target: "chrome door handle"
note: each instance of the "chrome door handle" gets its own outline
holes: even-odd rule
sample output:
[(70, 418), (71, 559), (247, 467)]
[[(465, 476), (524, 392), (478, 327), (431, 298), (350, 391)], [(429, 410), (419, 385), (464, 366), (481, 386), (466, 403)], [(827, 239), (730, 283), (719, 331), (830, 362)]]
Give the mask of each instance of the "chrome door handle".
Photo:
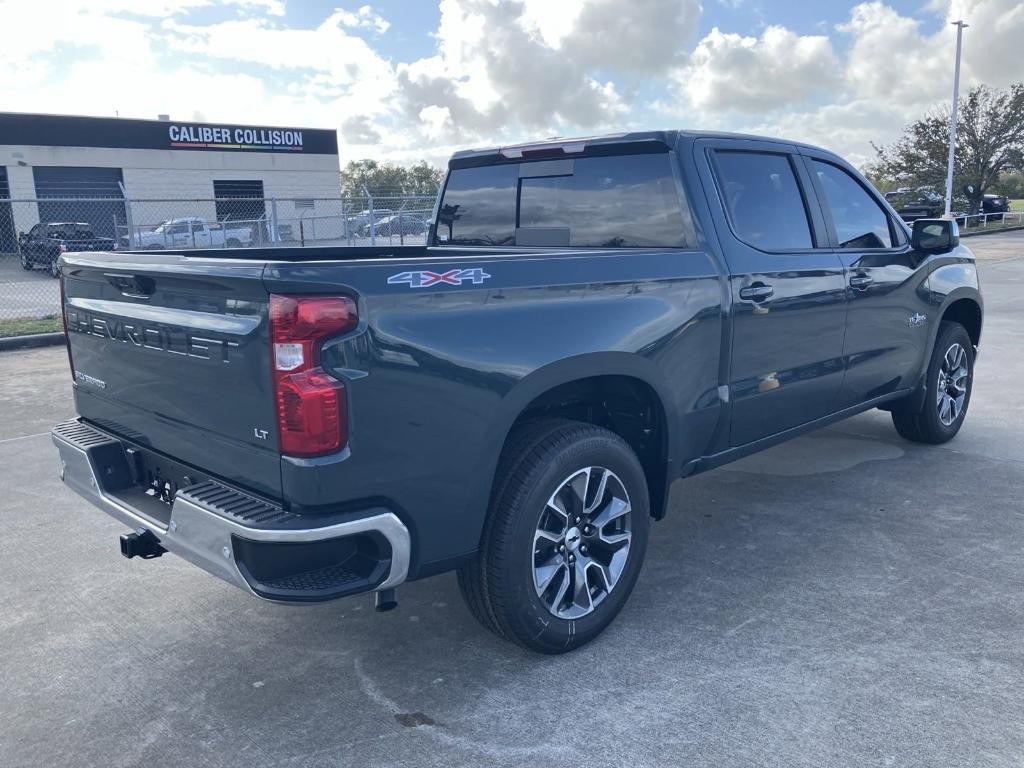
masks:
[(756, 302), (762, 302), (772, 297), (774, 293), (773, 287), (760, 283), (756, 283), (748, 287), (740, 288), (739, 295), (741, 299)]
[(861, 290), (865, 289), (873, 282), (873, 278), (868, 275), (855, 275), (849, 278), (849, 285), (853, 288)]

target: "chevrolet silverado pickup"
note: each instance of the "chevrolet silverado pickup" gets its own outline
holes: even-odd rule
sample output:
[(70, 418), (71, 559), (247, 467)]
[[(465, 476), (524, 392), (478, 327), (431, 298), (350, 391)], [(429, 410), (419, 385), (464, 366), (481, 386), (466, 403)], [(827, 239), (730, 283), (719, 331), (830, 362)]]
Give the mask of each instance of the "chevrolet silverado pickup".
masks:
[(374, 592), (380, 610), (394, 607), (396, 586), (452, 569), (475, 618), (502, 637), (547, 654), (568, 651), (596, 637), (618, 613), (637, 581), (653, 522), (665, 516), (669, 484), (870, 408), (889, 410), (898, 433), (911, 441), (940, 444), (954, 437), (967, 415), (983, 318), (975, 259), (960, 243), (955, 221), (921, 219), (910, 228), (854, 168), (832, 153), (800, 143), (733, 135), (666, 130), (459, 152), (452, 157), (424, 246), (292, 248), (62, 254), (61, 283), (77, 418), (53, 428), (65, 484), (132, 529), (120, 538), (123, 555), (151, 558), (169, 551), (260, 598), (294, 605)]

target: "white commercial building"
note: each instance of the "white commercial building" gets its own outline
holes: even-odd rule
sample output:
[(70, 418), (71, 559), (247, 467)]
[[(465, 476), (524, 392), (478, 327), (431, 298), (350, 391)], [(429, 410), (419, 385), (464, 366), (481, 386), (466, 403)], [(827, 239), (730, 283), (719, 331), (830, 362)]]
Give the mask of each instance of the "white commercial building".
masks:
[(124, 237), (128, 230), (139, 232), (175, 217), (194, 217), (210, 221), (261, 221), (261, 238), (279, 227), (291, 236), (299, 220), (326, 228), (338, 214), (339, 164), (336, 134), (333, 130), (52, 115), (0, 113), (0, 252), (15, 251), (17, 234), (40, 222), (88, 221), (100, 235)]

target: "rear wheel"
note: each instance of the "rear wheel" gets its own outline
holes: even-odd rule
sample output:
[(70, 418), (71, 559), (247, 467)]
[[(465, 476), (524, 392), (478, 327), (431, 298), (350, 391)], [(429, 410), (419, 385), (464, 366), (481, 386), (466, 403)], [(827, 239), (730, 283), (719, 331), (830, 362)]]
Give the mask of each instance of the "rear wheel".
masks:
[(920, 408), (912, 411), (909, 402), (896, 404), (892, 411), (893, 423), (901, 436), (910, 441), (934, 444), (944, 443), (953, 438), (962, 426), (967, 413), (973, 384), (974, 350), (969, 334), (959, 323), (943, 322), (940, 327), (926, 375), (926, 391)]
[(495, 481), (495, 491), (478, 556), (459, 570), (459, 582), (464, 598), (477, 619), (496, 634), (542, 653), (562, 653), (589, 642), (608, 626), (625, 603), (637, 579), (645, 552), (649, 525), (649, 501), (643, 469), (630, 447), (614, 433), (592, 425), (562, 420), (551, 420), (531, 424), (514, 432), (505, 448)]

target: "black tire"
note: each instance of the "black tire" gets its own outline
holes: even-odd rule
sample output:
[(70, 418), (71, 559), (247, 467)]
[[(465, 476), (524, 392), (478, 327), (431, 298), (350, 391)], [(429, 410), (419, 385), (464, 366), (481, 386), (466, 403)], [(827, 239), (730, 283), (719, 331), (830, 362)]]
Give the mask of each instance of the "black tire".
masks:
[(28, 255), (22, 252), (20, 255), (20, 263), (22, 268), (27, 271), (33, 271), (33, 263), (28, 256)]
[[(639, 460), (625, 441), (608, 430), (585, 423), (556, 419), (532, 422), (512, 432), (499, 462), (492, 499), (478, 555), (458, 571), (459, 586), (470, 610), (483, 625), (500, 636), (536, 651), (553, 654), (570, 651), (592, 640), (610, 624), (629, 597), (641, 569), (649, 532), (650, 512), (646, 479)], [(587, 468), (608, 472), (608, 506), (613, 502), (612, 484), (627, 495), (629, 535), (624, 564), (608, 590), (598, 585), (591, 589), (589, 578), (585, 578), (587, 602), (595, 601), (589, 613), (568, 619), (555, 614), (536, 592), (534, 569), (539, 553), (536, 536), (543, 515), (549, 514), (549, 499), (566, 481)], [(581, 539), (579, 528), (565, 556), (574, 551), (581, 562), (597, 558), (604, 532), (592, 527), (588, 538)], [(567, 561), (563, 566), (567, 585), (576, 576)], [(601, 506), (596, 498), (592, 512), (596, 523)], [(569, 532), (575, 529), (571, 513), (566, 524)], [(585, 544), (591, 542), (590, 555), (584, 556)], [(583, 573), (594, 574), (587, 566)]]
[[(974, 348), (969, 335), (964, 327), (954, 322), (941, 322), (926, 374), (924, 398), (915, 410), (911, 399), (897, 403), (893, 408), (891, 414), (895, 428), (900, 435), (909, 441), (931, 444), (940, 444), (951, 440), (959, 431), (966, 417), (973, 387), (974, 371)], [(964, 388), (962, 404), (951, 421), (952, 410), (943, 412), (940, 400), (940, 376), (947, 353), (955, 349), (957, 344), (963, 350), (967, 374)]]
[(48, 272), (51, 277), (56, 279), (60, 277), (60, 267), (59, 262), (56, 258), (48, 267)]
[(228, 238), (226, 242), (227, 247), (232, 248), (238, 248), (242, 245), (241, 241), (236, 238)]

